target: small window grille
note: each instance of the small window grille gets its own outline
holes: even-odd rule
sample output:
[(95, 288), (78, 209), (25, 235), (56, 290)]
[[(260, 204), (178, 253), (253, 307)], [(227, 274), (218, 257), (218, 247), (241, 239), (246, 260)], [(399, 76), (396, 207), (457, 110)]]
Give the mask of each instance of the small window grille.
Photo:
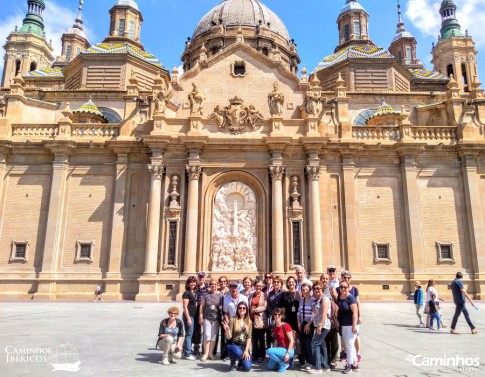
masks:
[(413, 59), (412, 58), (412, 49), (410, 47), (406, 47), (406, 62), (409, 64), (411, 64)]
[(129, 34), (129, 38), (133, 39), (134, 38), (135, 28), (135, 23), (134, 21), (130, 21), (130, 27)]
[(78, 262), (93, 262), (94, 241), (87, 241), (79, 240), (76, 244), (76, 256), (75, 261)]
[(391, 263), (390, 247), (390, 243), (388, 242), (373, 242), (374, 256), (374, 262), (377, 263), (383, 262), (386, 263)]
[(349, 24), (345, 24), (344, 29), (344, 35), (345, 41), (349, 41), (350, 39), (350, 26)]
[(292, 223), (293, 241), (293, 265), (300, 265), (302, 264), (301, 257), (301, 223), (297, 221), (293, 221)]
[(70, 45), (69, 44), (66, 48), (66, 61), (70, 61), (71, 59), (72, 50), (72, 46)]
[(12, 241), (11, 246), (11, 248), (10, 261), (15, 262), (26, 262), (27, 260), (28, 249), (29, 245), (28, 241)]
[(438, 255), (438, 263), (453, 263), (455, 262), (454, 255), (454, 246), (453, 242), (436, 242), (436, 244)]
[(19, 258), (24, 259), (26, 258), (26, 251), (27, 247), (26, 243), (15, 244), (15, 258)]
[(125, 19), (120, 19), (119, 22), (118, 32), (118, 36), (124, 36), (125, 26)]
[(175, 265), (176, 246), (177, 232), (177, 222), (175, 221), (170, 221), (169, 224), (169, 240), (168, 261), (167, 261), (169, 265)]
[(360, 23), (359, 21), (355, 21), (354, 24), (354, 34), (356, 39), (360, 39), (361, 37), (361, 30)]

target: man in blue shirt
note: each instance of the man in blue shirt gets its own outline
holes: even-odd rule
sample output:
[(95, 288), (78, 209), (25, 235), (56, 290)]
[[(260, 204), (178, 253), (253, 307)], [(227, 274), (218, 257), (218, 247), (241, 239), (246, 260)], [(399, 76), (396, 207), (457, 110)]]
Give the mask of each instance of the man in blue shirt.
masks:
[(472, 334), (477, 334), (479, 331), (475, 327), (471, 321), (468, 311), (465, 306), (465, 297), (469, 301), (472, 306), (475, 307), (474, 303), (468, 295), (461, 280), (463, 277), (463, 272), (457, 272), (456, 279), (452, 282), (451, 287), (454, 302), (456, 306), (455, 311), (452, 322), (451, 327), (450, 334), (460, 334), (455, 329), (459, 317), (463, 311), (463, 313), (467, 322), (470, 327)]
[(416, 289), (414, 295), (414, 302), (416, 309), (416, 315), (417, 315), (420, 322), (418, 326), (419, 327), (425, 327), (425, 325), (423, 321), (424, 299), (424, 294), (419, 281), (416, 281), (415, 284)]

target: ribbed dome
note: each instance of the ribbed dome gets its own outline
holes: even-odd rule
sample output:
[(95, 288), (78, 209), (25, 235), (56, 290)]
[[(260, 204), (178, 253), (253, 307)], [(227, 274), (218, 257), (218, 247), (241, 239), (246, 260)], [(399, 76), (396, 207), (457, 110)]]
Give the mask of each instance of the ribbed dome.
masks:
[(193, 34), (193, 39), (203, 33), (207, 31), (213, 26), (221, 23), (225, 26), (257, 26), (260, 22), (271, 30), (288, 40), (290, 39), (288, 32), (285, 26), (278, 16), (258, 0), (225, 0), (208, 12), (200, 21)]

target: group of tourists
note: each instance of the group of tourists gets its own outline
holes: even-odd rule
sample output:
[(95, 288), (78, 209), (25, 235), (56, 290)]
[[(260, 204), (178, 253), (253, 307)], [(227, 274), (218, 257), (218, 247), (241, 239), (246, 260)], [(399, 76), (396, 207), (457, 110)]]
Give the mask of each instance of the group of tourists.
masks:
[[(430, 331), (438, 331), (443, 328), (447, 327), (442, 318), (440, 307), (440, 301), (444, 301), (439, 296), (438, 292), (435, 286), (435, 281), (431, 278), (426, 285), (426, 292), (423, 292), (421, 282), (417, 281), (415, 283), (414, 303), (416, 308), (416, 314), (419, 320), (418, 327), (429, 328)], [(467, 293), (461, 280), (463, 277), (463, 272), (457, 272), (455, 280), (451, 284), (451, 288), (453, 299), (455, 306), (455, 312), (452, 320), (450, 334), (459, 334), (456, 327), (459, 316), (463, 313), (466, 320), (471, 330), (472, 335), (479, 332), (472, 323), (467, 309), (465, 305), (467, 299), (472, 306), (476, 308), (472, 300)], [(423, 320), (423, 313), (426, 314), (426, 324)], [(436, 329), (434, 326), (434, 321), (436, 321)], [(426, 293), (426, 300), (424, 297)]]
[(359, 328), (361, 321), (361, 308), (358, 289), (350, 284), (352, 277), (350, 271), (343, 271), (338, 279), (336, 266), (330, 265), (317, 282), (308, 280), (303, 266), (296, 266), (295, 275), (284, 280), (268, 271), (263, 278), (245, 277), (241, 282), (222, 276), (206, 283), (206, 274), (202, 272), (188, 278), (182, 298), (183, 304), (182, 320), (178, 319), (179, 309), (171, 306), (168, 311), (169, 316), (160, 323), (158, 346), (162, 351), (162, 365), (168, 365), (174, 362), (174, 357), (200, 361), (215, 360), (219, 343), (221, 360), (230, 359), (230, 370), (250, 371), (253, 363), (266, 364), (267, 369), (282, 372), (289, 368), (295, 368), (295, 358), (299, 361), (300, 368), (310, 374), (317, 374), (337, 368), (337, 361), (345, 362), (342, 372), (346, 374), (359, 370), (360, 356)]

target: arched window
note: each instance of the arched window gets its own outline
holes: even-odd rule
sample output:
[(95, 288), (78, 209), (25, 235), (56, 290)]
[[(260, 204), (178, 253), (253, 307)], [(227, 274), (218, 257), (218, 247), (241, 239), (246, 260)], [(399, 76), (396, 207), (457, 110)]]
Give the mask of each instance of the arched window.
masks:
[(15, 76), (16, 76), (20, 73), (21, 67), (21, 62), (20, 60), (16, 60), (15, 65)]
[(356, 115), (353, 122), (353, 126), (366, 126), (366, 121), (375, 113), (377, 109), (365, 109)]
[(447, 67), (447, 76), (450, 77), (451, 75), (455, 76), (452, 64), (449, 64)]
[(263, 55), (268, 56), (269, 54), (269, 49), (267, 47), (263, 47), (261, 51)]
[(461, 64), (462, 77), (462, 81), (465, 93), (469, 91), (468, 80), (466, 68), (466, 66), (465, 64)]
[(30, 71), (35, 71), (37, 68), (37, 63), (33, 62), (31, 62), (29, 71), (32, 72)]

